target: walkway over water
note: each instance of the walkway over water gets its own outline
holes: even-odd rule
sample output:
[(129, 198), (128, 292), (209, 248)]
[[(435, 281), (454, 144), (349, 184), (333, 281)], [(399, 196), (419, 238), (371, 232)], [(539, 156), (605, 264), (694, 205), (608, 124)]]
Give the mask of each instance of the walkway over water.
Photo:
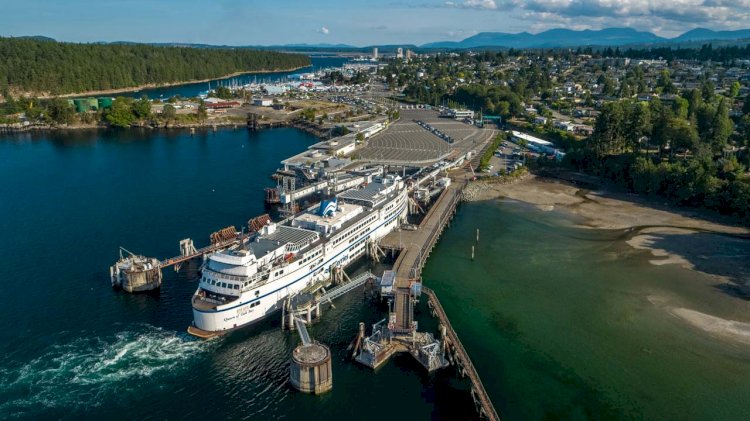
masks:
[[(216, 251), (225, 249), (236, 244), (241, 244), (243, 240), (246, 236), (238, 235), (237, 237), (229, 240), (215, 243), (198, 249), (193, 248), (180, 251), (184, 254), (166, 259), (160, 262), (160, 267), (164, 268), (184, 262)], [(192, 240), (190, 243), (192, 247)]]
[(460, 369), (462, 373), (468, 376), (472, 384), (472, 396), (479, 405), (481, 409), (479, 411), (480, 415), (484, 416), (493, 421), (500, 419), (480, 379), (478, 374), (460, 340), (459, 339), (437, 297), (433, 291), (427, 287), (423, 287), (422, 291), (428, 298), (428, 302), (434, 314), (440, 321), (444, 328), (444, 337), (442, 338), (446, 343), (446, 347), (450, 349), (454, 354), (456, 359), (460, 364)]
[[(443, 191), (426, 215), (416, 231), (392, 232), (380, 241), (381, 248), (401, 250), (393, 269), (396, 273), (394, 309), (395, 317), (392, 324), (396, 330), (407, 330), (412, 326), (413, 314), (413, 307), (410, 294), (413, 283), (421, 283), (421, 271), (425, 263), (441, 234), (454, 215), (464, 188), (473, 174), (472, 167), (478, 166), (478, 157), (482, 154), (481, 150), (474, 160), (461, 169), (451, 174), (452, 183)], [(445, 350), (452, 353), (459, 367), (459, 372), (467, 375), (472, 384), (472, 395), (480, 415), (492, 420), (500, 419), (473, 365), (434, 292), (423, 285), (420, 289), (427, 295), (429, 305), (441, 324), (441, 338)]]

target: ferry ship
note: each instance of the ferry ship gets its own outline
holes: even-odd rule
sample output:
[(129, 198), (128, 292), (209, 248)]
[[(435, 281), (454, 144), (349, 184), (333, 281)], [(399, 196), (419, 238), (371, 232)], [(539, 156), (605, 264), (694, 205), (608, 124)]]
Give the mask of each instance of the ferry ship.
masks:
[(347, 190), (280, 223), (267, 223), (245, 243), (240, 246), (209, 255), (203, 265), (199, 285), (192, 299), (193, 327), (207, 333), (227, 331), (251, 324), (281, 309), (285, 299), (299, 292), (310, 284), (327, 279), (332, 268), (344, 267), (365, 253), (368, 241), (379, 239), (393, 230), (404, 220), (407, 210), (407, 192), (402, 179), (395, 175), (386, 175), (361, 188)]

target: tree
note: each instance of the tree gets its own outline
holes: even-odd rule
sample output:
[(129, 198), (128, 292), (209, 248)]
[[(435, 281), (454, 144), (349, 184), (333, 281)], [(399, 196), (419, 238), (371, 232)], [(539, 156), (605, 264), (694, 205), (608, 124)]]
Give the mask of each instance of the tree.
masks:
[(19, 112), (17, 103), (6, 87), (3, 91), (2, 95), (5, 100), (5, 102), (0, 110), (0, 114), (8, 115), (9, 114), (14, 114)]
[(622, 150), (625, 143), (623, 135), (623, 124), (624, 118), (622, 105), (618, 102), (611, 102), (604, 105), (599, 116), (596, 121), (593, 133), (589, 140), (588, 145), (598, 158)]
[(703, 105), (703, 99), (700, 91), (696, 89), (692, 89), (687, 93), (686, 98), (688, 101), (688, 115), (691, 119), (695, 117), (698, 109)]
[(668, 123), (665, 131), (667, 139), (666, 141), (670, 146), (670, 155), (679, 149), (686, 152), (697, 147), (699, 140), (697, 130), (685, 120), (680, 118), (672, 118)]
[(690, 106), (688, 100), (681, 97), (677, 97), (679, 98), (675, 98), (672, 104), (672, 109), (676, 117), (684, 119), (687, 119), (689, 115), (689, 110)]
[(355, 136), (356, 141), (359, 142), (363, 142), (365, 139), (365, 137), (363, 133), (362, 132), (358, 132)]
[(147, 97), (143, 96), (132, 104), (132, 112), (134, 116), (138, 119), (144, 120), (151, 117), (151, 103)]
[(728, 107), (724, 98), (723, 97), (718, 105), (711, 121), (711, 128), (709, 140), (713, 150), (717, 152), (722, 150), (726, 145), (727, 141), (734, 130), (734, 125), (729, 115)]
[(22, 38), (0, 38), (0, 88), (7, 87), (10, 92), (17, 91), (33, 93), (38, 92), (48, 92), (53, 94), (122, 88), (154, 83), (163, 83), (216, 78), (236, 72), (271, 70), (282, 70), (310, 65), (309, 56), (239, 48), (190, 48), (136, 44), (103, 44), (99, 43), (83, 44), (53, 42)]
[(214, 91), (214, 95), (219, 98), (227, 100), (233, 98), (233, 96), (232, 92), (229, 88), (222, 86), (218, 86)]
[(750, 114), (750, 94), (748, 94), (745, 99), (744, 103), (743, 104), (742, 111), (744, 115)]
[(205, 121), (207, 118), (207, 108), (204, 101), (202, 100), (201, 99), (198, 107), (197, 110), (197, 116), (199, 121)]
[(165, 120), (170, 121), (174, 120), (177, 117), (176, 108), (170, 104), (165, 104), (162, 110), (162, 116)]
[(615, 83), (611, 78), (607, 77), (604, 80), (603, 89), (602, 91), (604, 95), (609, 96), (613, 96), (616, 92), (616, 87)]
[(631, 105), (628, 115), (628, 119), (625, 125), (625, 136), (626, 136), (629, 149), (634, 150), (639, 150), (641, 139), (650, 135), (652, 130), (650, 110), (647, 105), (637, 102)]
[(667, 94), (671, 94), (676, 93), (676, 89), (674, 85), (671, 80), (671, 77), (669, 71), (665, 69), (660, 74), (657, 83), (657, 87), (661, 88), (661, 92)]
[(135, 123), (136, 118), (132, 112), (131, 107), (132, 98), (118, 97), (113, 102), (112, 106), (105, 114), (105, 121), (114, 127), (128, 127)]
[(711, 102), (713, 99), (715, 91), (715, 87), (713, 83), (712, 82), (707, 80), (702, 83), (701, 90), (702, 97), (705, 102)]
[(61, 124), (72, 124), (74, 120), (75, 111), (71, 105), (66, 100), (59, 98), (54, 98), (47, 103), (47, 110), (48, 116), (54, 123)]
[(739, 82), (738, 81), (734, 81), (730, 87), (729, 92), (729, 97), (732, 98), (736, 98), (739, 94), (741, 86)]

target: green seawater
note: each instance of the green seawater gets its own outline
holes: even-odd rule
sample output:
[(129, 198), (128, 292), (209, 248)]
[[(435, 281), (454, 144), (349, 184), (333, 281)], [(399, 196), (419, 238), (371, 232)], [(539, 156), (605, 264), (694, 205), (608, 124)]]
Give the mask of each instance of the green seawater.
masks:
[[(290, 352), (300, 343), (296, 333), (280, 329), (278, 316), (211, 342), (196, 340), (184, 332), (192, 319), (190, 299), (198, 283), (194, 265), (179, 272), (165, 271), (165, 283), (157, 294), (133, 295), (111, 289), (108, 268), (117, 258), (120, 244), (137, 253), (164, 258), (178, 253), (178, 240), (188, 237), (205, 246), (210, 232), (230, 224), (239, 226), (263, 211), (264, 187), (274, 184), (268, 177), (284, 158), (300, 152), (318, 139), (292, 128), (261, 131), (227, 130), (190, 132), (137, 130), (28, 133), (0, 137), (0, 294), (0, 419), (126, 419), (449, 420), (476, 419), (466, 380), (457, 378), (452, 368), (428, 375), (409, 355), (398, 356), (376, 372), (353, 363), (346, 352), (360, 322), (372, 324), (385, 317), (384, 309), (364, 298), (361, 289), (339, 299), (309, 331), (314, 338), (330, 346), (333, 357), (333, 392), (318, 397), (295, 392), (288, 384)], [(702, 330), (675, 316), (674, 309), (685, 308), (728, 320), (749, 321), (750, 304), (718, 278), (671, 265), (653, 266), (649, 251), (635, 250), (625, 243), (632, 232), (581, 229), (565, 213), (541, 211), (521, 203), (496, 201), (461, 205), (451, 228), (444, 233), (424, 270), (425, 283), (437, 292), (503, 420), (577, 419), (746, 419), (750, 382), (749, 346)], [(658, 247), (703, 257), (691, 262), (704, 271), (722, 273), (722, 264), (748, 269), (748, 240), (697, 233), (689, 239), (665, 236), (656, 240)], [(420, 330), (437, 331), (422, 299), (417, 314)], [(478, 227), (481, 236), (473, 263), (469, 257)], [(368, 268), (366, 261), (348, 268), (350, 275)]]
[[(728, 320), (750, 322), (750, 303), (720, 278), (673, 265), (654, 265), (649, 261), (657, 259), (647, 250), (636, 250), (625, 243), (630, 234), (626, 231), (594, 230), (576, 227), (577, 219), (558, 211), (545, 212), (524, 203), (505, 200), (464, 204), (430, 258), (423, 274), (425, 284), (434, 289), (477, 368), (502, 420), (563, 419), (747, 419), (750, 394), (750, 344), (698, 328), (673, 314), (675, 309), (684, 308)], [(749, 240), (706, 234), (659, 238), (657, 245), (670, 251), (704, 247), (695, 264), (700, 268), (720, 256), (747, 271), (750, 253)], [(481, 229), (474, 262), (470, 260), (471, 246), (476, 244), (476, 228)]]

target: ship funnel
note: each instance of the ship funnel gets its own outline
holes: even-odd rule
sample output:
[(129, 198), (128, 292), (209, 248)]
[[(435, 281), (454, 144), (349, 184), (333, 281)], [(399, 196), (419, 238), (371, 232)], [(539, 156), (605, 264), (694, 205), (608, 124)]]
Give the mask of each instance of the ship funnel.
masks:
[(337, 199), (335, 197), (331, 200), (322, 201), (319, 208), (318, 215), (323, 217), (332, 215), (337, 209)]

